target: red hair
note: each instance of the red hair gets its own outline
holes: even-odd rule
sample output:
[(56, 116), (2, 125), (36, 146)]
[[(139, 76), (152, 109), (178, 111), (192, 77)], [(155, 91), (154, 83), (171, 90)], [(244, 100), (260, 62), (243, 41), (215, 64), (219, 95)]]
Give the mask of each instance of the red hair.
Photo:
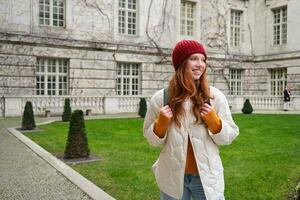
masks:
[(169, 105), (173, 113), (173, 117), (175, 122), (178, 127), (182, 127), (181, 126), (179, 119), (185, 115), (183, 104), (184, 101), (189, 98), (191, 99), (193, 105), (192, 109), (195, 117), (196, 118), (195, 123), (196, 124), (201, 122), (201, 117), (200, 115), (201, 107), (206, 100), (210, 98), (209, 88), (208, 83), (206, 77), (206, 68), (200, 78), (200, 79), (195, 81), (191, 72), (186, 65), (188, 60), (185, 60), (182, 64), (176, 71), (169, 82)]

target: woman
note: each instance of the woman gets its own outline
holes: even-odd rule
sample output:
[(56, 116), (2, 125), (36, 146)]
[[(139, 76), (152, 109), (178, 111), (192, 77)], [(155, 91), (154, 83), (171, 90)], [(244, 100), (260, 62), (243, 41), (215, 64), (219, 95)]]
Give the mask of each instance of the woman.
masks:
[(195, 200), (219, 200), (224, 199), (224, 187), (223, 168), (219, 154), (218, 145), (230, 144), (238, 134), (239, 130), (232, 118), (226, 98), (219, 90), (213, 87), (209, 87), (206, 78), (206, 62), (207, 58), (205, 50), (201, 44), (193, 40), (182, 40), (176, 44), (172, 54), (172, 60), (175, 72), (169, 83), (169, 87), (168, 92), (169, 96), (168, 105), (163, 106), (163, 89), (155, 93), (151, 99), (144, 123), (144, 135), (148, 141), (152, 146), (163, 146), (162, 150), (158, 159), (152, 167), (156, 180), (161, 192), (161, 200), (173, 200), (175, 199), (188, 200), (192, 197)]

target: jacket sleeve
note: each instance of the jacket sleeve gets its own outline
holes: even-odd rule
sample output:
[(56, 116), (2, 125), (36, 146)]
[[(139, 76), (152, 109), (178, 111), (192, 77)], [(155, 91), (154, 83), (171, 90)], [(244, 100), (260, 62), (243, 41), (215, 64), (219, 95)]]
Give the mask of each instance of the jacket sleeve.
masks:
[(227, 101), (225, 96), (219, 91), (217, 91), (217, 95), (215, 95), (214, 104), (217, 115), (220, 117), (222, 123), (222, 127), (219, 133), (215, 134), (214, 134), (209, 131), (209, 134), (215, 143), (219, 145), (227, 145), (231, 144), (234, 139), (239, 135), (239, 129), (233, 120), (232, 117), (229, 107), (228, 101)]
[[(162, 100), (163, 100), (162, 93), (162, 89), (155, 94), (153, 96), (150, 101), (147, 111), (144, 121), (143, 134), (151, 146), (160, 146), (164, 144), (165, 144), (167, 134), (167, 132), (163, 138), (158, 137), (154, 132), (154, 123), (158, 116), (160, 107), (162, 107)], [(161, 106), (158, 105), (160, 105), (161, 103)]]

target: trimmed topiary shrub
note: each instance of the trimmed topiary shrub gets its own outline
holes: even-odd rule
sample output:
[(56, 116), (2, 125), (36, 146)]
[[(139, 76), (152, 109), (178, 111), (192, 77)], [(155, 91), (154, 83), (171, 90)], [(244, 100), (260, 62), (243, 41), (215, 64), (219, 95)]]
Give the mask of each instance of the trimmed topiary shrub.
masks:
[(300, 182), (299, 182), (295, 189), (296, 193), (295, 196), (295, 200), (300, 200)]
[(36, 127), (35, 123), (33, 110), (32, 105), (33, 104), (29, 101), (27, 101), (25, 105), (25, 106), (22, 119), (22, 125), (21, 129), (26, 130), (31, 130), (35, 128)]
[(64, 102), (64, 108), (62, 116), (62, 121), (65, 122), (69, 122), (71, 118), (72, 111), (71, 110), (70, 103), (70, 99), (68, 98), (66, 98)]
[(88, 145), (88, 140), (86, 134), (84, 119), (83, 111), (81, 110), (76, 110), (72, 113), (69, 128), (68, 136), (67, 140), (64, 154), (64, 158), (69, 159), (76, 158), (89, 157), (90, 151)]
[(144, 98), (140, 98), (139, 107), (139, 112), (138, 110), (139, 117), (140, 115), (143, 119), (145, 117), (147, 110), (147, 106), (146, 99)]
[(243, 106), (242, 111), (244, 114), (251, 114), (253, 111), (253, 109), (249, 99), (246, 99), (246, 100)]

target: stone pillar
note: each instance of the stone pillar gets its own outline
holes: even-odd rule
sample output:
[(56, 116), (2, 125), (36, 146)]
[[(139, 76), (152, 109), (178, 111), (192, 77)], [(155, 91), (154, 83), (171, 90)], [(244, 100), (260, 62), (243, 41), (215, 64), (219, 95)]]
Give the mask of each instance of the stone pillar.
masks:
[(293, 97), (292, 99), (292, 103), (294, 107), (294, 110), (299, 111), (300, 111), (300, 96), (298, 97)]
[(20, 97), (5, 97), (5, 117), (16, 116), (22, 116), (23, 112), (22, 107), (22, 101)]
[(234, 107), (232, 109), (233, 112), (241, 112), (241, 111), (243, 107), (244, 99), (243, 97), (237, 97), (239, 96), (235, 97), (234, 98)]
[(104, 114), (113, 114), (120, 113), (119, 106), (119, 98), (115, 96), (105, 96), (104, 99)]

